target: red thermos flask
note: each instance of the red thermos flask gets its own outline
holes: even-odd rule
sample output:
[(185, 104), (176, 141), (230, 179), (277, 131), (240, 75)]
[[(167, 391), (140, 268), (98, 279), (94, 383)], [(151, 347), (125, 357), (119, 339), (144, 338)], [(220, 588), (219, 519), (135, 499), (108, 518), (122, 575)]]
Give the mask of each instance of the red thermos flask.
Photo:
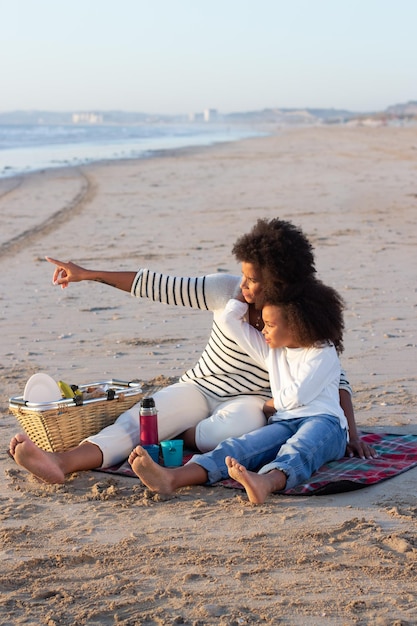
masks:
[(139, 420), (140, 432), (140, 445), (150, 445), (159, 443), (158, 436), (157, 413), (154, 400), (151, 396), (143, 399), (141, 403)]

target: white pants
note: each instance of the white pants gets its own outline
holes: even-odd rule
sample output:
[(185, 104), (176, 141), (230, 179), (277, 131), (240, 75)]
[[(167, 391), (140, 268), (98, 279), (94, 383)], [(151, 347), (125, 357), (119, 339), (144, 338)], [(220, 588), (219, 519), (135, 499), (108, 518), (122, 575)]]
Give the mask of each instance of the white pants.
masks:
[[(265, 398), (258, 396), (241, 395), (237, 398), (223, 400), (209, 396), (196, 384), (180, 382), (160, 390), (153, 395), (158, 413), (158, 431), (160, 440), (175, 438), (190, 427), (196, 427), (196, 445), (201, 452), (211, 451), (222, 441), (230, 437), (237, 437), (265, 425), (266, 419), (262, 410)], [(102, 467), (108, 467), (123, 461), (139, 442), (139, 402), (118, 417), (116, 422), (86, 440), (93, 443), (99, 447), (103, 455)]]

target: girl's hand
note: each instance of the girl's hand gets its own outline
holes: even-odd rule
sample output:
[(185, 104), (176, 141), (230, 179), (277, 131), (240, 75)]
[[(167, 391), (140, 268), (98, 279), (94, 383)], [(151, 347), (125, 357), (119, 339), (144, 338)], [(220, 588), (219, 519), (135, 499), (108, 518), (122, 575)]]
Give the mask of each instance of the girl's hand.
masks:
[(240, 291), (233, 296), (234, 298), (235, 299), (241, 302), (246, 303), (246, 301), (243, 295), (241, 290), (238, 290)]
[(264, 414), (267, 419), (276, 413), (276, 408), (275, 410), (273, 398), (271, 398), (264, 403), (263, 410)]
[(352, 458), (356, 456), (363, 459), (368, 459), (377, 458), (378, 456), (377, 452), (370, 446), (358, 436), (358, 437), (351, 439), (347, 445), (346, 450), (346, 456)]

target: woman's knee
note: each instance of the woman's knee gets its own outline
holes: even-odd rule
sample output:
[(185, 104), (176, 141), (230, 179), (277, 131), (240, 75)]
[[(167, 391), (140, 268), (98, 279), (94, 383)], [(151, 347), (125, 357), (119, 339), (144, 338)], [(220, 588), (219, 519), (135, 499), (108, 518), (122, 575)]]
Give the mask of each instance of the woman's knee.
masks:
[(262, 410), (263, 402), (255, 399), (247, 404), (234, 402), (228, 405), (219, 407), (219, 409), (209, 417), (198, 423), (196, 427), (195, 439), (197, 448), (202, 452), (207, 452), (214, 449), (217, 445), (226, 439), (230, 438), (239, 437), (243, 435), (266, 425), (266, 419)]
[(184, 383), (177, 383), (161, 390), (154, 394), (155, 403), (158, 414), (158, 428), (160, 440), (166, 439), (170, 439), (197, 425), (200, 421), (207, 417), (209, 410), (205, 397), (195, 385)]

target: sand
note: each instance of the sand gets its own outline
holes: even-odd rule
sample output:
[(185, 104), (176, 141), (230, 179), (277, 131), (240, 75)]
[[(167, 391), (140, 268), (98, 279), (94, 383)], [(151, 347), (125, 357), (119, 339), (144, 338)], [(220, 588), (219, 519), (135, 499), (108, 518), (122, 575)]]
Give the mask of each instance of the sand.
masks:
[(9, 440), (20, 427), (8, 410), (8, 397), (22, 394), (28, 376), (41, 370), (58, 379), (81, 383), (112, 378), (146, 380), (175, 378), (195, 362), (208, 336), (211, 315), (137, 300), (130, 295), (96, 283), (82, 283), (63, 290), (51, 284), (52, 268), (44, 259), (46, 255), (100, 269), (133, 270), (143, 266), (169, 273), (193, 275), (219, 271), (240, 271), (231, 253), (232, 242), (260, 217), (282, 217), (302, 227), (315, 246), (319, 278), (339, 289), (347, 303), (344, 366), (354, 389), (355, 417), (360, 428), (417, 433), (416, 395), (417, 128), (354, 128), (334, 126), (279, 130), (270, 137), (171, 153), (148, 160), (109, 163), (39, 173), (22, 178), (0, 181), (1, 367), (1, 527), (0, 624), (94, 625), (111, 624), (135, 625), (186, 624), (394, 625), (417, 624), (417, 468), (372, 487), (349, 493), (316, 497), (272, 496), (261, 506), (250, 505), (242, 491), (217, 486), (184, 488), (171, 498), (153, 497), (136, 479), (93, 472), (74, 473), (62, 487), (40, 484), (6, 455)]

